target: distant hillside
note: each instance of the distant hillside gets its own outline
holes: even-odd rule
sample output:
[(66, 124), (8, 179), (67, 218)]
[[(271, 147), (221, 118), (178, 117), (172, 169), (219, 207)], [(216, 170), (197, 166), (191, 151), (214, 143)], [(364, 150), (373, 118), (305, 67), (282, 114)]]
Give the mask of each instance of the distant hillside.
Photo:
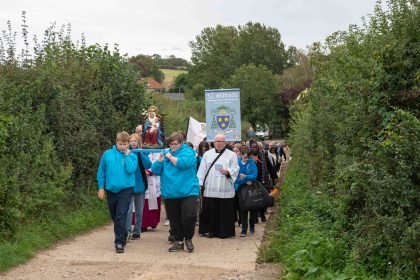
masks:
[(175, 82), (176, 77), (181, 74), (183, 73), (187, 73), (189, 71), (183, 70), (165, 69), (160, 68), (159, 70), (163, 72), (164, 74), (163, 86), (164, 86), (166, 90), (172, 88)]
[(190, 67), (190, 63), (186, 60), (182, 58), (178, 58), (173, 55), (172, 55), (168, 58), (162, 58), (160, 55), (156, 54), (152, 56), (156, 65), (160, 68), (165, 69), (185, 70), (186, 70)]

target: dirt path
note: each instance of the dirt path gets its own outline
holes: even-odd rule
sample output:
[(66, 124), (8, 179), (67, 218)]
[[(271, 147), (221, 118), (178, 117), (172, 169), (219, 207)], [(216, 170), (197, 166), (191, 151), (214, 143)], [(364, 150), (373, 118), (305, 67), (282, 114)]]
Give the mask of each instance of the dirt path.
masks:
[(196, 235), (193, 240), (195, 247), (194, 253), (183, 252), (169, 253), (168, 249), (170, 245), (167, 240), (168, 234), (168, 228), (161, 223), (154, 232), (144, 232), (140, 240), (130, 241), (127, 245), (124, 254), (116, 254), (113, 245), (113, 232), (111, 224), (88, 233), (59, 243), (54, 248), (38, 253), (36, 257), (27, 263), (12, 270), (5, 274), (0, 274), (0, 279), (14, 280), (21, 279), (120, 279), (128, 280), (143, 279), (198, 279), (202, 280), (211, 279), (277, 279), (278, 272), (276, 267), (256, 265), (257, 252), (262, 240), (265, 224), (257, 223), (255, 235), (239, 238), (240, 227), (236, 227), (236, 237), (227, 239), (207, 238)]

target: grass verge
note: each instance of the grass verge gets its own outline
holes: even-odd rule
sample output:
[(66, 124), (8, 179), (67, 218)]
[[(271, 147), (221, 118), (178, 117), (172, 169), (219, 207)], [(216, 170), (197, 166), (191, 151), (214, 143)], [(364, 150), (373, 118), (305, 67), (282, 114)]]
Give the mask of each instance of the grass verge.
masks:
[(267, 231), (266, 241), (260, 249), (258, 261), (280, 263), (282, 268), (281, 279), (335, 279), (346, 280), (369, 279), (378, 279), (371, 275), (367, 275), (353, 263), (346, 244), (334, 230), (334, 222), (332, 210), (332, 203), (321, 193), (310, 188), (309, 181), (304, 174), (299, 173), (297, 168), (292, 163), (288, 171), (279, 202), (279, 206), (273, 215), (274, 225), (271, 226), (271, 230)]
[(35, 255), (39, 250), (51, 247), (55, 242), (87, 231), (110, 222), (109, 214), (105, 203), (98, 201), (96, 198), (86, 199), (85, 205), (75, 211), (63, 213), (61, 212), (55, 216), (32, 222), (23, 226), (17, 234), (13, 242), (0, 241), (0, 271), (6, 271), (17, 265), (24, 263)]

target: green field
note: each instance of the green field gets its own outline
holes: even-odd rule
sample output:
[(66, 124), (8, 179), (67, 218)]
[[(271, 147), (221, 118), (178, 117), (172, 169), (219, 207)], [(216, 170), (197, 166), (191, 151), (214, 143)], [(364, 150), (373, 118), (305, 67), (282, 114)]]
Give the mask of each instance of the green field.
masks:
[(168, 89), (169, 88), (173, 85), (177, 76), (183, 73), (187, 73), (189, 71), (183, 70), (165, 69), (159, 69), (164, 73), (165, 77), (163, 83), (164, 87)]

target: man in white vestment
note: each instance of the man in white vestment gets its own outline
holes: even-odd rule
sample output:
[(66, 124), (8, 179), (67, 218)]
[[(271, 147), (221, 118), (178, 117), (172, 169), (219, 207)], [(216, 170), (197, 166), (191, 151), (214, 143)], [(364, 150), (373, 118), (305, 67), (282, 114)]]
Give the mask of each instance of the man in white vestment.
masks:
[(214, 142), (215, 148), (204, 153), (197, 175), (199, 179), (199, 184), (202, 189), (203, 197), (202, 210), (199, 221), (199, 233), (206, 236), (224, 238), (235, 236), (235, 216), (234, 198), (235, 194), (234, 183), (238, 175), (239, 169), (237, 155), (226, 148), (225, 136), (222, 134), (216, 134)]

